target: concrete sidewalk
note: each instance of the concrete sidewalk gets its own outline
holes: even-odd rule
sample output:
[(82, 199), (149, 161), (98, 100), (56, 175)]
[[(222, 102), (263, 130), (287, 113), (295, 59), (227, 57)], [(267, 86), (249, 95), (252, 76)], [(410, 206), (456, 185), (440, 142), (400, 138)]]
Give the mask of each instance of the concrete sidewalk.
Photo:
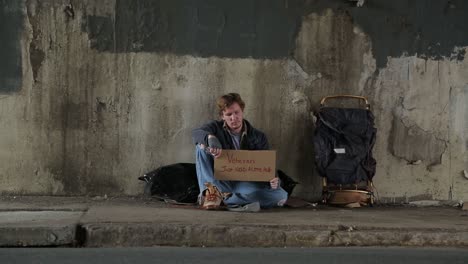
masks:
[(225, 211), (206, 211), (191, 207), (178, 207), (147, 198), (139, 197), (109, 198), (28, 196), (30, 197), (1, 197), (0, 202), (0, 246), (74, 246), (97, 247), (134, 246), (148, 246), (167, 245), (171, 246), (274, 247), (354, 246), (425, 246), (468, 247), (468, 211), (448, 206), (428, 207), (393, 206), (383, 206), (349, 209), (321, 206), (298, 209), (287, 208), (264, 210), (258, 213), (240, 213)]

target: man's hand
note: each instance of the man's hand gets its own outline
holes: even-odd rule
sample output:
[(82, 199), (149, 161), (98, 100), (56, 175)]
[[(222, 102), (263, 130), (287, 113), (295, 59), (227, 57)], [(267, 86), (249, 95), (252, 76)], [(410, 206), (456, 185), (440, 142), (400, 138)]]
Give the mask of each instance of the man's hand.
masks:
[(209, 135), (208, 138), (208, 146), (210, 154), (217, 158), (222, 155), (221, 154), (222, 150), (222, 146), (217, 137), (213, 135)]
[(279, 178), (276, 177), (270, 180), (270, 185), (272, 189), (277, 189), (279, 186)]

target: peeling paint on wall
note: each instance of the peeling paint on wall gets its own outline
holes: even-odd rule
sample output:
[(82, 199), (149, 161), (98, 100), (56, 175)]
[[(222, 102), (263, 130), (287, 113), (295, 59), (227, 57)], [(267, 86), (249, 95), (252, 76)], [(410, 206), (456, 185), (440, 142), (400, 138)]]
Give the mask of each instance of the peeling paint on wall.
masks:
[(465, 55), (465, 50), (454, 50), (455, 46), (468, 46), (468, 17), (464, 14), (468, 8), (468, 2), (463, 0), (450, 0), (428, 1), (424, 0), (398, 1), (375, 0), (367, 1), (363, 7), (350, 9), (356, 24), (362, 27), (364, 32), (371, 37), (374, 53), (379, 69), (387, 65), (387, 57), (414, 56), (436, 60), (442, 59), (444, 57), (462, 61)]
[(430, 166), (441, 164), (443, 154), (447, 149), (448, 143), (443, 140), (436, 138), (436, 136), (430, 132), (425, 131), (413, 123), (406, 125), (398, 116), (394, 116), (393, 119), (392, 129), (389, 135), (389, 141), (390, 153), (395, 156), (406, 160), (410, 164), (420, 163), (421, 161)]
[[(154, 1), (147, 0), (139, 1), (116, 0), (115, 17), (87, 16), (84, 29), (89, 33), (91, 46), (101, 51), (124, 52), (168, 52), (206, 57), (213, 56), (235, 58), (267, 58), (272, 59), (285, 58), (294, 55), (296, 37), (302, 26), (301, 19), (314, 13), (319, 14), (327, 10), (332, 10), (337, 13), (343, 13), (371, 39), (373, 52), (379, 69), (386, 65), (388, 56), (395, 57), (415, 55), (422, 58), (440, 59), (444, 57), (463, 61), (465, 54), (464, 49), (453, 49), (468, 45), (468, 18), (463, 14), (468, 7), (468, 2), (461, 0), (444, 0), (428, 2), (424, 0), (400, 1), (375, 0), (366, 2), (362, 7), (353, 6), (350, 1), (336, 0), (321, 0), (311, 1), (301, 0), (207, 1), (195, 2), (188, 0)], [(336, 16), (341, 19), (346, 16)]]
[(17, 91), (21, 88), (22, 80), (22, 58), (20, 40), (23, 28), (23, 19), (22, 4), (20, 1), (10, 0), (0, 0), (0, 33), (1, 37), (0, 46), (0, 93)]

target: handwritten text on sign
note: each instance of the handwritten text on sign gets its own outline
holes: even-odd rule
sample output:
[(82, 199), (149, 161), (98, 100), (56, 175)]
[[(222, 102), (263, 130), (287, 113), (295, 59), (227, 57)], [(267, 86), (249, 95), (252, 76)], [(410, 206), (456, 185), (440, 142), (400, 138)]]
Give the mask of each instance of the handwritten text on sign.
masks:
[(215, 178), (219, 180), (246, 181), (269, 181), (275, 177), (276, 165), (276, 151), (259, 151), (237, 150), (222, 150), (222, 154), (219, 158), (215, 158), (214, 167)]

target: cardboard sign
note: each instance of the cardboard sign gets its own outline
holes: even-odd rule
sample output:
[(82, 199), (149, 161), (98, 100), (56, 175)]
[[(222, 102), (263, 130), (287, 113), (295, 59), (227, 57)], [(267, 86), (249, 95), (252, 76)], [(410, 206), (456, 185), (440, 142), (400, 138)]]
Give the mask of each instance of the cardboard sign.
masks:
[(268, 150), (268, 151), (230, 150), (222, 150), (222, 153), (220, 157), (214, 159), (214, 172), (215, 178), (219, 180), (242, 181), (269, 181), (275, 177), (276, 167), (276, 151)]

